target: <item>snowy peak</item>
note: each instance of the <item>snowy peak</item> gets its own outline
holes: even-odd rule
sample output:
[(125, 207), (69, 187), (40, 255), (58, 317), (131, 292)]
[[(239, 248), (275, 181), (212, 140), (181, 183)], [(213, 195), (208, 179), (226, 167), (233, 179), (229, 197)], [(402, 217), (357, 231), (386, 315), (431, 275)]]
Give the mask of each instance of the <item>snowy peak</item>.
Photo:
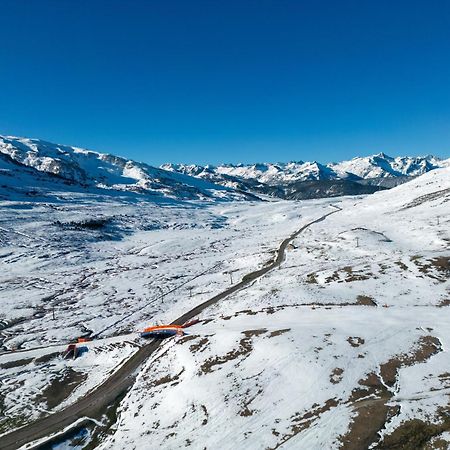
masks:
[(349, 161), (345, 161), (335, 164), (329, 164), (329, 167), (339, 174), (350, 173), (363, 179), (405, 176), (417, 176), (437, 168), (450, 166), (450, 160), (442, 160), (434, 156), (414, 157), (391, 157), (383, 153), (380, 153), (375, 155), (366, 157), (357, 157)]
[(80, 185), (86, 188), (92, 187), (117, 191), (125, 191), (160, 197), (176, 199), (222, 199), (226, 200), (248, 198), (245, 194), (235, 192), (227, 187), (217, 185), (207, 180), (202, 180), (173, 171), (169, 171), (109, 154), (100, 153), (80, 148), (50, 143), (43, 140), (0, 136), (0, 154), (4, 155), (24, 167), (32, 168), (39, 172), (49, 174), (71, 183)]
[(338, 178), (336, 174), (329, 168), (317, 162), (301, 162), (277, 163), (278, 164), (264, 163), (250, 165), (224, 165), (216, 168), (217, 173), (224, 174), (247, 179), (255, 179), (262, 183), (271, 184), (271, 185), (293, 181), (320, 180), (328, 180)]
[(355, 181), (364, 179), (383, 178), (390, 178), (410, 176), (417, 176), (437, 168), (450, 166), (450, 160), (442, 160), (434, 156), (414, 157), (391, 157), (383, 153), (365, 157), (358, 157), (348, 161), (337, 163), (322, 164), (316, 161), (308, 162), (303, 161), (283, 163), (262, 163), (246, 165), (242, 164), (235, 165), (231, 164), (220, 165), (216, 167), (212, 166), (206, 166), (175, 164), (167, 164), (161, 167), (165, 169), (207, 179), (216, 174), (216, 182), (220, 181), (217, 175), (232, 177), (242, 180), (253, 180), (270, 185), (276, 185), (302, 181), (323, 180), (346, 180)]
[[(227, 164), (217, 166), (207, 165), (165, 164), (159, 168), (110, 154), (101, 153), (76, 147), (51, 143), (42, 140), (5, 136), (0, 136), (0, 165), (15, 163), (14, 169), (3, 169), (0, 173), (2, 179), (12, 180), (5, 175), (14, 173), (18, 181), (20, 171), (27, 167), (26, 178), (32, 186), (31, 178), (37, 177), (36, 186), (45, 178), (46, 183), (54, 183), (58, 180), (87, 189), (100, 189), (115, 192), (130, 192), (156, 198), (169, 198), (179, 200), (214, 200), (255, 199), (254, 193), (284, 198), (297, 198), (299, 188), (303, 198), (314, 190), (323, 197), (332, 192), (336, 195), (347, 193), (361, 193), (361, 187), (355, 183), (386, 187), (390, 187), (405, 181), (410, 177), (420, 175), (436, 168), (450, 166), (450, 160), (441, 160), (433, 156), (417, 157), (391, 157), (382, 153), (366, 157), (360, 157), (338, 163), (323, 164), (319, 162), (292, 161), (287, 163)], [(307, 181), (308, 185), (299, 186)]]

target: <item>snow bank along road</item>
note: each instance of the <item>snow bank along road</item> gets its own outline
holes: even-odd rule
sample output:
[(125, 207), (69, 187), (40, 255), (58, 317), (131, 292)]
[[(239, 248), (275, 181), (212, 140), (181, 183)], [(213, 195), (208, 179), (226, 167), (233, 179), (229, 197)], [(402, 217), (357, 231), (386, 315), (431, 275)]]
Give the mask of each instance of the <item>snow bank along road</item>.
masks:
[[(46, 437), (65, 429), (78, 420), (87, 417), (97, 415), (127, 391), (133, 383), (138, 372), (140, 365), (156, 351), (161, 341), (154, 340), (141, 348), (104, 382), (91, 392), (63, 410), (42, 418), (30, 424), (16, 430), (1, 437), (0, 448), (6, 450), (16, 449), (26, 444)], [(336, 209), (306, 224), (287, 238), (283, 240), (272, 263), (258, 270), (245, 275), (240, 282), (232, 286), (219, 294), (200, 304), (172, 322), (172, 324), (180, 325), (195, 317), (207, 308), (248, 285), (256, 279), (261, 277), (281, 264), (285, 256), (285, 252), (288, 244), (307, 228), (314, 224), (339, 211), (339, 207), (332, 205)]]

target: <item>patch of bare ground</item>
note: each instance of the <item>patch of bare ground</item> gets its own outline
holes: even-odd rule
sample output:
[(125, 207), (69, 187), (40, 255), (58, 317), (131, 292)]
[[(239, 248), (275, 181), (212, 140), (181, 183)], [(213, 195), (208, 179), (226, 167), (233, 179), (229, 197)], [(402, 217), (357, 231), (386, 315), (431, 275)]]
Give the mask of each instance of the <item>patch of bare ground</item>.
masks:
[(389, 265), (384, 264), (382, 263), (378, 263), (379, 269), (379, 273), (381, 274), (385, 274), (388, 269), (389, 269)]
[(357, 337), (349, 337), (347, 340), (352, 347), (358, 347), (364, 344), (365, 342), (365, 340), (363, 338), (359, 337), (355, 336)]
[(272, 429), (272, 434), (279, 438), (280, 438), (277, 444), (273, 447), (269, 447), (268, 450), (275, 450), (281, 447), (288, 441), (311, 426), (323, 413), (338, 405), (338, 401), (335, 399), (328, 399), (322, 406), (315, 404), (311, 410), (306, 413), (296, 413), (291, 416), (291, 424), (289, 433), (283, 434), (279, 433), (276, 429)]
[(238, 317), (240, 315), (256, 315), (260, 312), (262, 312), (263, 311), (258, 311), (247, 309), (245, 310), (243, 310), (235, 312), (233, 315), (225, 316), (221, 316), (221, 319), (224, 320), (229, 320), (234, 317)]
[(321, 307), (331, 309), (331, 307), (337, 307), (337, 308), (353, 306), (377, 306), (376, 302), (371, 297), (365, 296), (358, 296), (356, 302), (352, 302), (326, 303), (322, 302), (302, 303), (283, 304), (274, 306), (265, 307), (258, 310), (253, 310), (249, 312), (251, 310), (236, 311), (233, 315), (227, 316), (223, 316), (219, 319), (224, 320), (230, 320), (234, 317), (237, 317), (244, 314), (247, 315), (254, 315), (262, 313), (269, 314), (273, 314), (286, 308), (306, 308), (304, 307), (312, 308)]
[(403, 366), (404, 367), (409, 366), (426, 361), (428, 359), (435, 354), (441, 351), (441, 343), (438, 338), (431, 336), (422, 336), (419, 340), (414, 349), (412, 354), (408, 354), (400, 355), (388, 361), (380, 366), (380, 373), (385, 383), (390, 386), (394, 386), (396, 380), (398, 369)]
[(334, 281), (338, 281), (340, 280), (340, 276), (338, 271), (334, 271), (332, 275), (328, 276), (325, 280), (325, 283), (329, 283)]
[(257, 392), (253, 396), (249, 397), (250, 392), (248, 389), (244, 396), (246, 398), (243, 403), (242, 408), (239, 413), (239, 415), (245, 417), (252, 416), (255, 412), (255, 410), (249, 408), (250, 404), (260, 395), (263, 393), (263, 389), (260, 387)]
[(378, 440), (378, 432), (382, 430), (388, 420), (398, 413), (399, 407), (390, 407), (386, 405), (390, 397), (390, 393), (382, 383), (376, 374), (373, 373), (368, 375), (366, 379), (359, 381), (363, 388), (357, 388), (353, 390), (350, 402), (354, 402), (354, 409), (356, 413), (348, 433), (340, 438), (342, 444), (341, 449), (346, 450), (358, 450), (365, 449)]
[(197, 336), (191, 335), (185, 335), (178, 339), (178, 344), (184, 344), (186, 342), (193, 340), (197, 338)]
[(244, 359), (253, 351), (252, 339), (262, 334), (267, 333), (267, 329), (263, 328), (264, 329), (248, 330), (241, 333), (245, 336), (240, 340), (238, 349), (234, 349), (224, 355), (208, 358), (200, 367), (200, 375), (209, 373), (213, 372), (214, 368), (222, 365), (230, 361), (234, 360), (238, 358)]
[(30, 363), (33, 359), (34, 358), (26, 358), (28, 359), (23, 359), (12, 361), (6, 362), (0, 365), (0, 369), (7, 369), (19, 367), (24, 366)]
[(364, 295), (359, 295), (358, 294), (356, 303), (357, 305), (372, 306), (377, 306), (377, 304), (372, 297)]
[(318, 284), (317, 277), (318, 276), (314, 273), (311, 273), (306, 276), (306, 282), (310, 284)]
[(441, 307), (450, 306), (450, 299), (444, 299), (436, 306)]
[(438, 270), (448, 277), (450, 277), (450, 257), (446, 256), (440, 256), (442, 257), (437, 257), (431, 260), (430, 261), (433, 266)]
[(362, 281), (372, 278), (377, 278), (371, 273), (361, 273), (361, 271), (354, 271), (353, 267), (347, 266), (342, 269), (346, 274), (346, 276), (344, 280), (345, 282)]
[(386, 405), (391, 396), (391, 394), (378, 376), (374, 373), (369, 373), (366, 378), (359, 381), (360, 387), (353, 390), (350, 398), (349, 403), (354, 405), (354, 409), (356, 414), (350, 426), (348, 433), (340, 438), (342, 444), (341, 449), (346, 450), (357, 450), (366, 449), (378, 439), (378, 433), (384, 426), (386, 421), (398, 413), (397, 407), (393, 408)]
[(429, 277), (437, 280), (441, 282), (447, 281), (450, 277), (450, 257), (446, 256), (442, 256), (422, 261), (420, 257), (416, 256), (411, 258), (411, 259), (418, 268), (419, 272), (420, 272)]
[(0, 434), (2, 434), (8, 432), (8, 431), (16, 429), (28, 423), (28, 419), (24, 416), (7, 417), (2, 414), (2, 418), (0, 420)]
[(169, 383), (172, 383), (171, 386), (174, 386), (180, 383), (179, 379), (185, 370), (184, 367), (179, 373), (173, 376), (169, 375), (166, 375), (158, 379), (151, 382), (149, 386), (149, 388), (155, 387), (158, 386)]
[(404, 210), (418, 206), (426, 202), (432, 201), (441, 198), (445, 198), (449, 196), (450, 194), (450, 189), (444, 189), (438, 191), (420, 196), (415, 199), (398, 210), (400, 211)]
[(0, 395), (0, 435), (11, 430), (19, 427), (27, 423), (27, 418), (22, 416), (8, 417), (5, 411), (5, 403), (4, 405), (5, 397), (2, 395)]
[[(368, 448), (379, 440), (379, 433), (392, 418), (399, 413), (400, 406), (389, 406), (388, 403), (392, 396), (392, 392), (387, 388), (394, 386), (399, 368), (413, 365), (425, 361), (433, 355), (441, 351), (441, 342), (433, 336), (422, 336), (414, 346), (411, 353), (398, 355), (380, 366), (379, 375), (372, 373), (358, 382), (361, 387), (354, 389), (348, 403), (352, 405), (356, 414), (346, 435), (341, 436), (340, 440), (342, 444), (341, 449), (346, 450), (358, 450)], [(379, 447), (385, 449), (403, 448), (407, 449), (411, 447)], [(415, 450), (422, 447), (414, 447)]]
[[(392, 433), (384, 437), (382, 441), (375, 447), (378, 450), (401, 450), (436, 449), (441, 448), (448, 449), (448, 443), (442, 440), (440, 442), (433, 439), (445, 432), (450, 430), (450, 417), (443, 415), (441, 423), (434, 424), (425, 422), (418, 419), (413, 419), (402, 424)], [(447, 446), (442, 447), (443, 443)]]
[(204, 426), (208, 423), (209, 417), (208, 411), (205, 405), (202, 404), (201, 407), (202, 410), (205, 416), (205, 417), (202, 422), (203, 427)]
[(285, 333), (290, 331), (292, 329), (288, 328), (285, 328), (287, 329), (282, 329), (276, 330), (271, 332), (268, 337), (274, 337), (279, 336)]
[(438, 378), (442, 381), (450, 381), (450, 374), (449, 372), (445, 372), (445, 373), (438, 375)]
[(449, 441), (439, 436), (435, 436), (437, 437), (433, 437), (424, 447), (424, 450), (448, 450), (449, 446)]
[(45, 401), (49, 409), (53, 409), (65, 400), (75, 389), (79, 385), (86, 380), (87, 374), (85, 373), (77, 372), (70, 368), (69, 368), (63, 372), (63, 373), (52, 379), (50, 385), (44, 389), (38, 398), (38, 401)]
[(370, 279), (375, 279), (378, 277), (371, 272), (364, 271), (364, 268), (360, 270), (356, 270), (350, 266), (346, 266), (342, 268), (335, 270), (332, 274), (325, 278), (325, 283), (337, 282), (338, 283), (358, 281), (362, 281)]
[(342, 379), (343, 378), (342, 376), (344, 372), (344, 369), (340, 368), (334, 368), (330, 376), (330, 382), (334, 384), (338, 384)]
[(199, 352), (203, 352), (209, 345), (209, 340), (207, 336), (200, 338), (197, 342), (193, 343), (189, 346), (190, 351), (193, 353)]
[(395, 261), (395, 264), (399, 266), (401, 269), (405, 271), (408, 270), (408, 266), (401, 261), (399, 260), (400, 261)]
[(60, 352), (54, 352), (42, 356), (40, 357), (35, 358), (34, 362), (37, 364), (41, 364), (46, 363), (59, 356), (60, 354)]

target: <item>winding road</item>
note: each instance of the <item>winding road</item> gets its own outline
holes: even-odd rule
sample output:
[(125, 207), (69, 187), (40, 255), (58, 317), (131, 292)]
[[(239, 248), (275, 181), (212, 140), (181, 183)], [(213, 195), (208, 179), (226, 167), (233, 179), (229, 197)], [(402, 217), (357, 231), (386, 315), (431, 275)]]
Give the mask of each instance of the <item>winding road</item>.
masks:
[[(95, 389), (64, 409), (37, 420), (0, 437), (0, 449), (9, 450), (17, 449), (26, 444), (39, 440), (68, 428), (78, 420), (86, 417), (95, 416), (104, 411), (132, 386), (137, 375), (139, 367), (157, 350), (161, 342), (154, 340), (142, 347), (105, 381)], [(241, 281), (217, 295), (193, 308), (172, 322), (173, 325), (180, 325), (197, 316), (207, 308), (249, 285), (254, 280), (261, 277), (281, 264), (284, 259), (286, 249), (289, 243), (310, 226), (324, 220), (330, 215), (340, 211), (339, 207), (331, 205), (336, 209), (308, 223), (282, 241), (275, 259), (268, 265), (244, 276)]]

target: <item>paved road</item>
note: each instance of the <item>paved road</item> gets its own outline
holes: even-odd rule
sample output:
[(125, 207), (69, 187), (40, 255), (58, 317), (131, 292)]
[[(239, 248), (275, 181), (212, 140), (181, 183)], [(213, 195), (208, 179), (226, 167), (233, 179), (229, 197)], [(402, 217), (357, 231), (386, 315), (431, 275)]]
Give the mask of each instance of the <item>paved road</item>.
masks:
[[(138, 372), (139, 367), (158, 349), (161, 341), (152, 341), (138, 350), (133, 356), (104, 382), (91, 392), (74, 403), (62, 410), (37, 420), (32, 423), (0, 437), (0, 449), (5, 450), (17, 449), (25, 444), (45, 437), (63, 430), (68, 427), (80, 418), (94, 416), (103, 411), (121, 395), (125, 393), (133, 384)], [(254, 280), (262, 276), (280, 265), (285, 256), (285, 251), (289, 243), (307, 228), (314, 224), (339, 211), (339, 208), (335, 207), (336, 209), (305, 225), (283, 241), (278, 249), (277, 256), (271, 264), (263, 268), (245, 275), (241, 281), (219, 294), (200, 304), (171, 323), (180, 325), (197, 316), (207, 308), (250, 284)]]

